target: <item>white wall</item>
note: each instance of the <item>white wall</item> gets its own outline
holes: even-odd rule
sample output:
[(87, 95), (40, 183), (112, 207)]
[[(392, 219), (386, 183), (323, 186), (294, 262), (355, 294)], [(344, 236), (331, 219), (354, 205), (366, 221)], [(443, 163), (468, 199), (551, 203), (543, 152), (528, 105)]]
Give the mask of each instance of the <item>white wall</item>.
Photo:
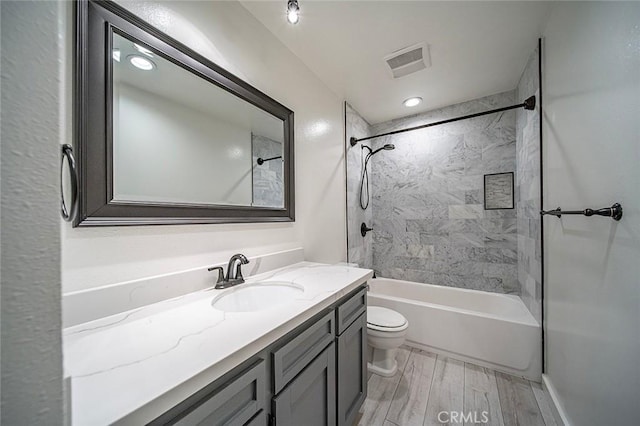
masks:
[[(62, 238), (63, 291), (67, 292), (225, 261), (234, 252), (241, 251), (249, 256), (303, 245), (308, 260), (332, 263), (346, 260), (345, 204), (342, 108), (341, 101), (307, 68), (247, 11), (237, 2), (163, 2), (125, 2), (126, 7), (159, 28), (240, 77), (293, 110), (295, 115), (296, 197), (296, 223), (277, 224), (202, 225), (74, 229), (64, 224)], [(63, 36), (70, 46), (72, 35), (69, 28)], [(71, 84), (70, 64), (67, 65), (68, 83)], [(299, 27), (292, 27), (291, 31), (300, 31)]]
[(577, 425), (608, 425), (639, 424), (638, 403), (640, 399), (640, 67), (640, 2), (559, 2), (554, 5), (544, 36), (543, 61), (543, 93), (544, 207), (548, 209), (560, 206), (566, 209), (601, 208), (618, 201), (624, 206), (624, 217), (620, 223), (601, 217), (564, 216), (561, 221), (551, 216), (544, 219), (547, 374), (571, 423)]
[(180, 202), (187, 203), (252, 205), (252, 154), (251, 129), (224, 122), (213, 116), (125, 83), (121, 83), (114, 86), (114, 123), (117, 129), (114, 133), (114, 199), (132, 201)]
[(1, 36), (2, 68), (1, 84), (2, 100), (1, 195), (1, 323), (1, 373), (2, 403), (0, 423), (8, 425), (63, 425), (63, 405), (60, 284), (60, 231), (58, 171), (60, 158), (61, 128), (61, 42), (58, 36), (61, 10), (56, 2), (1, 2), (2, 28)]

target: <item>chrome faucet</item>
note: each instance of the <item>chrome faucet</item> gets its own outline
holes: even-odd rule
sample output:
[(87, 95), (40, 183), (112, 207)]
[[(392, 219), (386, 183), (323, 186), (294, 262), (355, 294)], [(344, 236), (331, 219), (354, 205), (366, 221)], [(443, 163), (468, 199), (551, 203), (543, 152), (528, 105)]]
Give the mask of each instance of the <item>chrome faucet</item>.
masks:
[(217, 289), (225, 289), (245, 282), (245, 281), (242, 275), (241, 266), (250, 262), (244, 254), (235, 254), (230, 259), (227, 268), (226, 276), (222, 267), (214, 267), (208, 268), (208, 271), (218, 270), (218, 276), (216, 284), (214, 288)]

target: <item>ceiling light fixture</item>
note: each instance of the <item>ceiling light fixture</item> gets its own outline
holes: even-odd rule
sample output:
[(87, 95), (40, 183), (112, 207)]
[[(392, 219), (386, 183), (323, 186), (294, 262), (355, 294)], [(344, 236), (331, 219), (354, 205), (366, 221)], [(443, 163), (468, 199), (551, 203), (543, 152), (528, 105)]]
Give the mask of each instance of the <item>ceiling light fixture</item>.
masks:
[(413, 107), (418, 105), (422, 102), (422, 98), (420, 97), (412, 97), (407, 99), (403, 102), (403, 103), (405, 107)]
[(299, 20), (299, 11), (300, 9), (297, 0), (288, 0), (287, 9), (287, 19), (289, 23), (293, 24), (297, 24)]
[(141, 56), (137, 55), (129, 55), (127, 58), (132, 65), (139, 69), (147, 71), (151, 70), (155, 68), (155, 63), (150, 60)]
[(120, 62), (121, 58), (121, 53), (120, 49), (116, 48), (114, 48), (112, 52), (112, 57), (115, 61)]
[(153, 52), (150, 50), (136, 43), (133, 43), (134, 47), (141, 53), (149, 57), (153, 57)]

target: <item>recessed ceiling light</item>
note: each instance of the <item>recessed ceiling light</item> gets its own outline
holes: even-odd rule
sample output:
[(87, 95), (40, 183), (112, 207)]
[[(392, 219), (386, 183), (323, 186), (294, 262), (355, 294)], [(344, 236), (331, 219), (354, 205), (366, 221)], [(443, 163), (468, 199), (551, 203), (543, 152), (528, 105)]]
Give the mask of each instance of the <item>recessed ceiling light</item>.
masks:
[(112, 57), (115, 61), (120, 62), (121, 57), (121, 53), (120, 49), (116, 48), (114, 48), (112, 52)]
[(299, 8), (298, 1), (296, 0), (288, 0), (287, 9), (287, 18), (288, 22), (292, 24), (296, 24), (299, 20)]
[(153, 52), (150, 50), (136, 43), (133, 43), (134, 47), (141, 53), (149, 57), (153, 57)]
[(420, 97), (413, 97), (405, 100), (403, 103), (405, 107), (413, 107), (418, 105), (422, 102), (422, 98)]
[(131, 64), (140, 69), (143, 70), (147, 71), (151, 70), (155, 68), (155, 64), (150, 60), (141, 56), (137, 55), (130, 55), (126, 58), (130, 61)]

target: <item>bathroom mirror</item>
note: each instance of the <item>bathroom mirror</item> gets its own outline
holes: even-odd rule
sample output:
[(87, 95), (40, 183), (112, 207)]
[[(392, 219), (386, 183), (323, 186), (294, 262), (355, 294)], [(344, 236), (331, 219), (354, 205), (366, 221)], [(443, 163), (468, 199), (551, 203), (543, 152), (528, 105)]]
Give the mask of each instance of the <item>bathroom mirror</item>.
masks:
[(78, 152), (80, 190), (79, 211), (74, 226), (294, 221), (293, 160), (293, 112), (268, 96), (111, 2), (82, 1), (77, 3), (76, 110), (76, 148)]

